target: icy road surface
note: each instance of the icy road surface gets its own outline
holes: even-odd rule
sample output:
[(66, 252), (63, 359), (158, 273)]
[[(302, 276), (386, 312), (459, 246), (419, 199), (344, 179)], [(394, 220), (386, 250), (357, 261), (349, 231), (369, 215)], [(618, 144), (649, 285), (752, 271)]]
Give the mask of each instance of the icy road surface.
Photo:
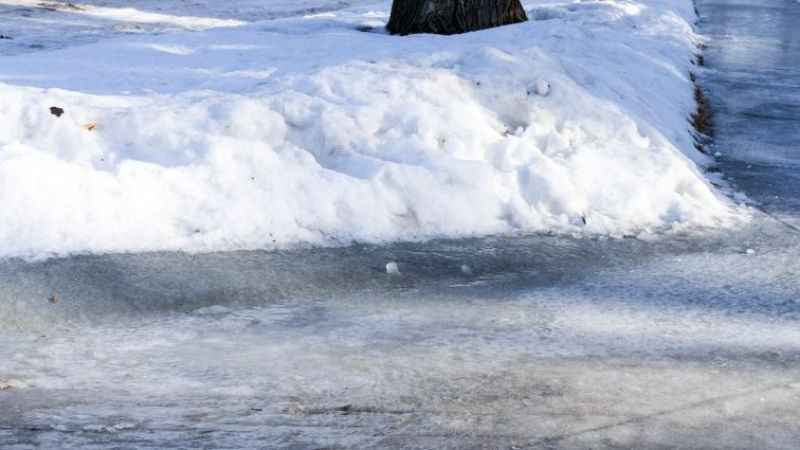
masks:
[[(710, 36), (702, 78), (719, 113), (716, 151), (727, 179), (763, 209), (744, 230), (627, 239), (577, 239), (553, 236), (497, 238), (286, 252), (236, 252), (193, 256), (173, 253), (84, 256), (30, 263), (5, 259), (0, 266), (0, 449), (124, 448), (261, 448), (265, 449), (504, 448), (796, 448), (800, 436), (800, 246), (797, 170), (800, 163), (800, 113), (795, 107), (800, 91), (800, 44), (795, 25), (800, 19), (800, 3), (777, 0), (699, 1), (701, 31)], [(394, 261), (400, 273), (388, 274), (386, 265)]]

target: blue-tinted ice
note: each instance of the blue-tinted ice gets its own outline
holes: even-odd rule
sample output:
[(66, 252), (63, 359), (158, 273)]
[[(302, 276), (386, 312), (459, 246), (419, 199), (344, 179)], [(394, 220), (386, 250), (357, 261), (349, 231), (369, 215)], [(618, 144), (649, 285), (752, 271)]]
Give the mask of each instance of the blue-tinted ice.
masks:
[[(715, 106), (720, 170), (762, 210), (749, 228), (732, 233), (611, 240), (529, 236), (269, 253), (259, 252), (201, 255), (166, 254), (85, 256), (34, 263), (0, 262), (0, 447), (7, 448), (479, 448), (658, 448), (793, 448), (800, 439), (800, 237), (800, 184), (797, 179), (800, 155), (800, 3), (783, 0), (700, 0), (701, 30), (710, 36), (704, 67), (697, 71)], [(397, 262), (400, 274), (386, 274), (389, 262)]]

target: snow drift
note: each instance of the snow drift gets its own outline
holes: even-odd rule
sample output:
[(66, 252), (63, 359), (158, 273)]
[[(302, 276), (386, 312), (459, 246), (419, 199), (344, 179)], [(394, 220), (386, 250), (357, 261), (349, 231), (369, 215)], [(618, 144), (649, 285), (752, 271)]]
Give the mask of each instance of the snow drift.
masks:
[[(738, 216), (732, 206), (707, 183), (696, 165), (708, 162), (694, 148), (687, 119), (694, 107), (689, 71), (696, 38), (688, 21), (694, 17), (690, 0), (640, 0), (636, 1), (527, 2), (530, 22), (466, 35), (394, 37), (380, 31), (388, 16), (389, 2), (365, 3), (335, 12), (165, 35), (119, 35), (93, 43), (0, 58), (0, 256), (34, 257), (66, 253), (166, 250), (202, 251), (371, 242), (537, 231), (620, 235), (660, 229), (730, 225)], [(49, 114), (50, 106), (65, 108), (61, 118)]]

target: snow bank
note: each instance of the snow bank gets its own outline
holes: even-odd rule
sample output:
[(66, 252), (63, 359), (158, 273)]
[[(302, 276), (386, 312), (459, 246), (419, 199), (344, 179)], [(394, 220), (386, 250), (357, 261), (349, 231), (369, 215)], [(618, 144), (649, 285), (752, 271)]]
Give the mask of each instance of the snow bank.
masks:
[[(693, 148), (687, 118), (694, 108), (689, 71), (695, 37), (689, 24), (693, 14), (690, 1), (640, 0), (623, 2), (527, 2), (531, 22), (467, 35), (394, 37), (378, 31), (360, 32), (362, 25), (379, 27), (386, 22), (390, 2), (360, 4), (341, 11), (202, 31), (153, 36), (128, 34), (94, 44), (0, 57), (0, 256), (34, 257), (70, 253), (164, 250), (202, 251), (368, 242), (540, 231), (621, 235), (661, 229), (729, 225), (738, 214), (706, 181), (695, 165), (707, 162)], [(59, 119), (49, 113), (51, 105), (66, 109)]]

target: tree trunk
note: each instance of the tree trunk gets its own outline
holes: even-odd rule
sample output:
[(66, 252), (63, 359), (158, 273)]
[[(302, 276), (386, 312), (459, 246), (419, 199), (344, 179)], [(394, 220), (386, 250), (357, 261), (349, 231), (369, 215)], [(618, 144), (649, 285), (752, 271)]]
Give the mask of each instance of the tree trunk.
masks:
[(527, 15), (519, 0), (394, 0), (392, 8), (390, 20), (387, 27), (390, 33), (404, 35), (418, 33), (429, 33), (449, 35), (473, 31), (526, 21)]

